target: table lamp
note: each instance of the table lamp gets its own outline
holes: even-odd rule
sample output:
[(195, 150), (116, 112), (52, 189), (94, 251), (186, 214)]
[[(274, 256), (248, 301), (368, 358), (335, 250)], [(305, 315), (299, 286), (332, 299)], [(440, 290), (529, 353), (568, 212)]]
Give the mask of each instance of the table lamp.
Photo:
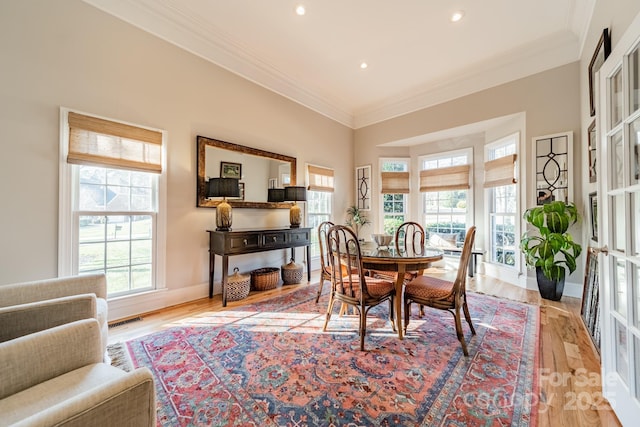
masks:
[(290, 209), (290, 228), (296, 228), (300, 227), (302, 220), (302, 216), (300, 207), (295, 203), (298, 201), (306, 201), (306, 188), (303, 186), (288, 186), (283, 189), (285, 190), (284, 199), (286, 201), (294, 201), (293, 205)]
[(271, 188), (269, 189), (268, 190), (268, 202), (284, 202), (285, 200), (285, 189), (281, 188)]
[(233, 178), (210, 178), (209, 185), (208, 197), (223, 197), (223, 200), (216, 206), (216, 231), (230, 231), (232, 223), (232, 208), (226, 201), (226, 197), (240, 197), (239, 179)]

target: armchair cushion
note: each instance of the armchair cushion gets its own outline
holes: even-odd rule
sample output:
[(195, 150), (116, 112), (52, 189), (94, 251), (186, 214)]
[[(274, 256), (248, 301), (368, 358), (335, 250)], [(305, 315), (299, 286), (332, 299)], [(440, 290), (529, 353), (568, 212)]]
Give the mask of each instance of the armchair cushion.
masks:
[[(20, 336), (22, 330), (28, 333), (53, 327), (82, 318), (94, 317), (98, 320), (101, 332), (103, 352), (106, 356), (106, 349), (108, 338), (108, 330), (107, 317), (108, 312), (106, 278), (105, 274), (101, 273), (41, 280), (12, 284), (0, 285), (0, 314), (0, 326), (0, 330), (9, 329), (9, 324), (16, 324), (24, 319), (29, 319), (27, 324), (21, 325), (14, 331), (0, 331), (0, 342), (9, 339)], [(86, 299), (87, 294), (95, 294), (95, 314), (85, 316), (88, 309)], [(60, 311), (63, 306), (59, 304), (64, 304), (64, 311)], [(17, 308), (9, 309), (12, 306), (20, 306)], [(16, 316), (13, 321), (11, 316)], [(77, 295), (77, 298), (69, 298)], [(3, 306), (6, 310), (2, 311)]]
[(128, 373), (101, 362), (102, 355), (99, 325), (95, 319), (85, 319), (14, 339), (0, 344), (0, 411), (3, 416), (0, 422), (18, 426), (109, 426), (113, 425), (150, 426), (155, 425), (156, 413), (153, 379), (150, 371), (144, 367)]

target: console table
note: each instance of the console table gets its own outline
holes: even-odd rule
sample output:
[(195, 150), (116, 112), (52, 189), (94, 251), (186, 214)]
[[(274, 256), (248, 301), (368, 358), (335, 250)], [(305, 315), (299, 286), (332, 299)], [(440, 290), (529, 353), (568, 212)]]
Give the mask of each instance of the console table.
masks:
[(221, 231), (207, 230), (210, 236), (209, 261), (209, 298), (213, 298), (213, 286), (215, 262), (215, 255), (222, 255), (222, 282), (223, 308), (227, 303), (226, 287), (228, 279), (228, 256), (237, 255), (281, 249), (291, 248), (291, 258), (295, 260), (295, 248), (306, 246), (307, 274), (308, 281), (311, 280), (310, 266), (311, 262), (310, 258), (311, 228), (300, 228), (249, 229), (230, 231)]

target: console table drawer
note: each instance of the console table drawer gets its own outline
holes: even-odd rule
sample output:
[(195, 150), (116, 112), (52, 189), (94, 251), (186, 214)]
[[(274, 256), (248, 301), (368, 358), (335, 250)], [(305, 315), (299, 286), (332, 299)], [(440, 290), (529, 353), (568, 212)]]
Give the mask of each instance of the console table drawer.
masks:
[(282, 232), (268, 232), (263, 234), (263, 240), (262, 245), (266, 248), (273, 246), (274, 247), (281, 247), (286, 244), (286, 233)]
[(260, 245), (260, 233), (248, 233), (244, 234), (235, 236), (230, 236), (227, 241), (229, 252), (241, 252), (247, 250), (253, 249), (257, 249)]
[(289, 238), (289, 243), (305, 245), (310, 243), (310, 232), (307, 228), (307, 230), (292, 231), (288, 234)]

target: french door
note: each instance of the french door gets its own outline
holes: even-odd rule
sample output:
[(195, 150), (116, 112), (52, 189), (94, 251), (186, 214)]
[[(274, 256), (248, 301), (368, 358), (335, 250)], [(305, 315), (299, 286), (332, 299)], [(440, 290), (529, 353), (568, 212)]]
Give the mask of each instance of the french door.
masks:
[(623, 425), (637, 425), (640, 415), (640, 13), (624, 35), (600, 70), (599, 82), (598, 129), (601, 149), (598, 199), (601, 207), (602, 221), (601, 231), (603, 247), (608, 248), (608, 255), (600, 257), (602, 292), (602, 373), (603, 391)]

